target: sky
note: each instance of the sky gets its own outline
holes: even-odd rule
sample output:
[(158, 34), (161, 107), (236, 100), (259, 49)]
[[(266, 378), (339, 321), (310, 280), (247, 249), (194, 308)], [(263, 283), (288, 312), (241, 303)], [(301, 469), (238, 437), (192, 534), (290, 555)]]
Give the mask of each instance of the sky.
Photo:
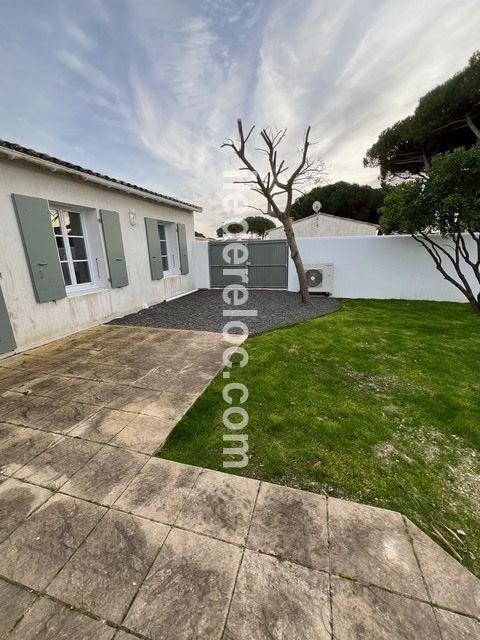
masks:
[[(362, 159), (381, 131), (413, 111), (420, 96), (465, 66), (471, 54), (480, 47), (480, 0), (145, 0), (0, 0), (0, 137), (101, 172), (201, 205), (204, 213), (195, 214), (197, 230), (210, 235), (231, 213), (224, 208), (224, 174), (237, 166), (229, 149), (220, 148), (225, 138), (234, 136), (236, 119), (241, 116), (246, 126), (288, 128), (283, 153), (293, 163), (306, 126), (311, 124), (314, 154), (325, 163), (327, 182), (342, 180), (378, 185), (376, 169), (364, 169)], [(255, 150), (258, 141), (252, 137), (252, 158), (262, 158)]]

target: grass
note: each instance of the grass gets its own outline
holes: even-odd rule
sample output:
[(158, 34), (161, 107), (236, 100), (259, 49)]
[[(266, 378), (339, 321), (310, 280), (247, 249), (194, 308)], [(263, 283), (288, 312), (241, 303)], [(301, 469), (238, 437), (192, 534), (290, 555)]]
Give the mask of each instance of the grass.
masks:
[[(480, 575), (480, 321), (466, 304), (394, 301), (346, 301), (337, 313), (250, 338), (245, 345), (251, 358), (245, 369), (233, 368), (231, 380), (245, 383), (251, 394), (245, 405), (250, 418), (247, 430), (251, 456), (248, 466), (239, 474), (395, 510), (402, 512), (476, 573)], [(222, 436), (226, 431), (221, 418), (226, 405), (221, 396), (225, 382), (220, 373), (177, 426), (158, 456), (223, 471)]]

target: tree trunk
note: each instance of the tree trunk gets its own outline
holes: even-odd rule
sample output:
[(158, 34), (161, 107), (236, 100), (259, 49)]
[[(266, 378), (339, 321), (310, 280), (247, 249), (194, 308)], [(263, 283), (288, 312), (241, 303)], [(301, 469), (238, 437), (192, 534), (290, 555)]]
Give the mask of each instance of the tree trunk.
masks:
[(477, 314), (480, 314), (480, 297), (479, 299), (475, 299), (475, 297), (472, 297), (469, 301), (472, 308)]
[(457, 260), (450, 254), (444, 254), (445, 256), (449, 255), (450, 262), (459, 276), (460, 282), (447, 272), (442, 261), (442, 255), (437, 244), (427, 237), (420, 237), (412, 232), (411, 237), (424, 247), (433, 259), (437, 270), (441, 273), (444, 278), (458, 289), (466, 298), (475, 313), (480, 314), (480, 292), (475, 294), (466, 277), (463, 273), (460, 262), (457, 255)]
[(469, 112), (465, 113), (465, 118), (468, 126), (472, 132), (473, 132), (477, 139), (480, 139), (480, 130), (475, 124), (473, 121)]
[(425, 150), (422, 149), (422, 160), (424, 164), (424, 168), (426, 172), (427, 171), (431, 168), (431, 164), (426, 154)]
[(308, 289), (308, 284), (302, 260), (298, 248), (293, 230), (292, 219), (287, 216), (281, 219), (284, 228), (292, 259), (295, 265), (300, 286), (300, 293), (302, 302), (306, 304), (310, 302), (310, 297)]

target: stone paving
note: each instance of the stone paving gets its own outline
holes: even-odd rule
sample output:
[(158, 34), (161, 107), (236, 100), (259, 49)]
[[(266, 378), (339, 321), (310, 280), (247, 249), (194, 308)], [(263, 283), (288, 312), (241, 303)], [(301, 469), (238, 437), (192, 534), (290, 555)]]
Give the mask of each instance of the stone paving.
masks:
[(182, 415), (219, 369), (224, 345), (220, 335), (203, 332), (106, 326), (0, 361), (0, 640), (270, 640), (467, 640), (480, 638), (480, 582), (401, 514), (152, 457)]

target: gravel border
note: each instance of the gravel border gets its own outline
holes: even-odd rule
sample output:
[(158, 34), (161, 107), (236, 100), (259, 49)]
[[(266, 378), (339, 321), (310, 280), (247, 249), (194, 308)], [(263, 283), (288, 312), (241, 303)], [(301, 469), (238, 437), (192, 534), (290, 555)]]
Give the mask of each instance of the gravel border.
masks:
[[(155, 305), (147, 309), (112, 321), (112, 324), (206, 331), (221, 333), (225, 324), (230, 319), (223, 316), (223, 310), (236, 308), (224, 303), (222, 297), (222, 290), (201, 290), (174, 300)], [(307, 305), (302, 304), (298, 293), (269, 290), (249, 290), (249, 298), (246, 304), (236, 307), (244, 310), (249, 309), (258, 311), (257, 317), (238, 318), (247, 324), (250, 336), (277, 328), (297, 323), (304, 320), (329, 314), (337, 310), (339, 306), (338, 302), (333, 298), (321, 296), (311, 296), (311, 302)]]

